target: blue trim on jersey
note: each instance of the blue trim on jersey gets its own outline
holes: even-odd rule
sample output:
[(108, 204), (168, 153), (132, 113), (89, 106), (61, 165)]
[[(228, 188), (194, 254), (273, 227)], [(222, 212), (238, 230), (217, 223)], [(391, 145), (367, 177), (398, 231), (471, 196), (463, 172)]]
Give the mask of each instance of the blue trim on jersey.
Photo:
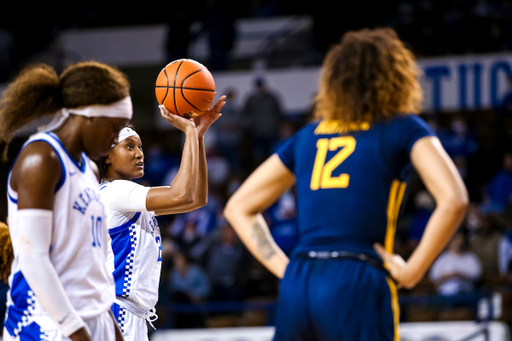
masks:
[(8, 198), (15, 204), (17, 204), (18, 200), (12, 197), (9, 193), (10, 192), (7, 192)]
[(100, 184), (100, 191), (107, 187), (107, 185), (111, 182), (104, 182)]
[(139, 218), (141, 214), (141, 212), (137, 212), (130, 220), (123, 224), (117, 227), (108, 230), (110, 236), (112, 237), (112, 235), (116, 234), (128, 228), (136, 222)]
[(113, 234), (109, 233), (112, 239), (111, 244), (112, 250), (114, 254), (114, 269), (113, 274), (115, 285), (116, 296), (128, 297), (130, 292), (133, 269), (133, 261), (136, 244), (136, 239), (134, 235), (135, 228), (132, 221), (129, 226)]
[(22, 341), (39, 341), (48, 340), (48, 336), (41, 328), (37, 323), (33, 322), (31, 324), (24, 328), (22, 332), (19, 335), (19, 340)]
[(31, 315), (31, 311), (35, 302), (35, 297), (33, 293), (29, 295), (29, 292), (32, 292), (28, 284), (21, 271), (19, 271), (13, 275), (10, 294), (13, 304), (7, 307), (7, 312), (4, 325), (11, 336), (17, 336), (23, 329), (23, 317)]
[(62, 148), (68, 156), (69, 158), (76, 166), (82, 173), (84, 173), (86, 169), (86, 161), (84, 157), (84, 153), (81, 154), (81, 165), (72, 157), (64, 146), (61, 141), (55, 133), (51, 132), (47, 132), (46, 134), (51, 137), (57, 142), (61, 145)]

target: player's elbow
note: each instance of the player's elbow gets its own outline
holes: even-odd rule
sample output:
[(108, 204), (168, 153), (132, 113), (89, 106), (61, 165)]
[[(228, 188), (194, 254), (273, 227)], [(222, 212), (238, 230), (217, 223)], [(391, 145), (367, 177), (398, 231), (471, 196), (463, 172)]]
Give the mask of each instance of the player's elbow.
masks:
[(441, 204), (445, 209), (450, 211), (456, 216), (464, 216), (466, 212), (467, 208), (469, 204), (469, 199), (468, 194), (466, 190), (462, 190), (455, 193), (451, 193), (445, 197)]
[(462, 215), (466, 213), (467, 208), (469, 204), (469, 198), (468, 194), (466, 190), (463, 190), (455, 196), (451, 198), (451, 204), (454, 210), (458, 213)]
[(201, 197), (194, 201), (193, 205), (194, 207), (194, 209), (198, 209), (207, 205), (208, 201), (208, 200), (207, 196), (203, 196), (205, 197)]
[(231, 222), (233, 219), (233, 217), (239, 209), (238, 210), (237, 205), (235, 201), (231, 199), (226, 203), (226, 205), (224, 209), (223, 214), (226, 219)]
[(193, 193), (188, 192), (184, 192), (177, 198), (175, 198), (177, 202), (179, 202), (180, 205), (186, 206), (190, 206), (194, 204), (194, 197)]

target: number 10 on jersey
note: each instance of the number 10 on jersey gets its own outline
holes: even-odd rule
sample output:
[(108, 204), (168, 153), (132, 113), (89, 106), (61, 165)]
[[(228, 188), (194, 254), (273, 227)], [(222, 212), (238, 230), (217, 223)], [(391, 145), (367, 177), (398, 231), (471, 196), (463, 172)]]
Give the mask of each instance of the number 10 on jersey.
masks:
[(101, 247), (101, 242), (100, 244), (101, 236), (101, 231), (102, 221), (101, 217), (99, 217), (91, 216), (91, 222), (92, 220), (91, 229), (92, 233), (93, 243), (92, 242), (93, 247)]
[[(317, 149), (310, 185), (311, 190), (325, 189), (330, 188), (347, 188), (349, 184), (350, 176), (349, 174), (343, 173), (336, 177), (332, 177), (333, 171), (353, 153), (357, 142), (353, 136), (344, 136), (329, 139), (325, 138), (318, 140), (316, 145)], [(342, 148), (339, 152), (334, 155), (327, 163), (326, 158), (328, 151), (335, 151), (340, 148)]]

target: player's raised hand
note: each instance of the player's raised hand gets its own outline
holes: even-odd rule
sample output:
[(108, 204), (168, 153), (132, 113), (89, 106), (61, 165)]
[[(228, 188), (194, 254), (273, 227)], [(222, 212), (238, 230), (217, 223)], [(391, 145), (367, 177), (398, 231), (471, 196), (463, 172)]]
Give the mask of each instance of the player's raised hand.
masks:
[(220, 111), (225, 104), (225, 100), (226, 96), (222, 95), (218, 100), (214, 106), (210, 109), (206, 111), (201, 115), (193, 119), (195, 123), (198, 133), (198, 137), (203, 137), (206, 132), (213, 123), (222, 115)]
[(374, 248), (379, 255), (382, 259), (386, 268), (389, 272), (391, 276), (397, 283), (398, 288), (404, 287), (409, 289), (413, 287), (417, 283), (412, 283), (409, 279), (407, 265), (405, 261), (400, 255), (396, 254), (392, 254), (387, 251), (381, 244), (375, 243)]
[(195, 123), (190, 119), (188, 119), (172, 113), (166, 108), (162, 105), (159, 106), (161, 114), (161, 115), (165, 120), (169, 122), (175, 127), (180, 130), (184, 132), (187, 132), (187, 130), (194, 129), (196, 128)]

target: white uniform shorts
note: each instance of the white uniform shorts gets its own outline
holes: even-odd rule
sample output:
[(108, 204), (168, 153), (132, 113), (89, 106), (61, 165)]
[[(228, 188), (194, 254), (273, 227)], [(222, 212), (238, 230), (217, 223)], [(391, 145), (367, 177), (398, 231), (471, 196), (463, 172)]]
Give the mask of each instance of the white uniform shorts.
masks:
[[(52, 319), (47, 315), (36, 317), (34, 321), (23, 329), (19, 335), (11, 336), (5, 327), (3, 331), (2, 341), (42, 340), (59, 341), (70, 341), (71, 339), (62, 335), (60, 330)], [(115, 330), (115, 325), (109, 310), (96, 317), (91, 319), (84, 319), (85, 327), (93, 341), (116, 341)]]
[(124, 308), (115, 303), (114, 303), (113, 307), (114, 315), (117, 319), (118, 325), (124, 337), (124, 341), (148, 341), (148, 328), (146, 320), (138, 316)]

